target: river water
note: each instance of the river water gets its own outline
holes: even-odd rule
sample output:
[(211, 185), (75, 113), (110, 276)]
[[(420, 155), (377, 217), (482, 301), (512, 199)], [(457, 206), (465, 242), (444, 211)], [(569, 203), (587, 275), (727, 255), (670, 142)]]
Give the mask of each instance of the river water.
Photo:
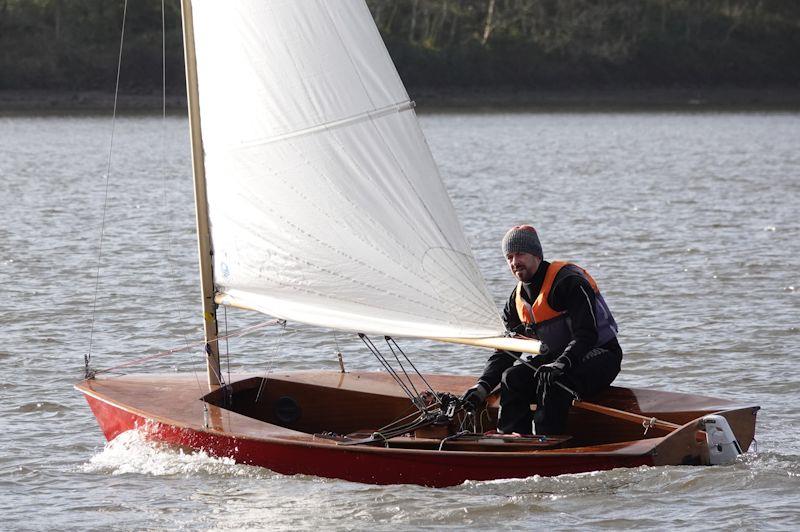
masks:
[[(108, 116), (0, 116), (0, 283), (7, 301), (0, 309), (2, 375), (0, 379), (0, 528), (29, 530), (306, 529), (310, 528), (397, 530), (424, 528), (671, 529), (682, 528), (790, 530), (800, 528), (800, 378), (796, 363), (800, 342), (800, 113), (666, 112), (461, 113), (421, 114), (422, 125), (488, 284), (500, 306), (514, 284), (499, 251), (499, 240), (507, 227), (525, 221), (538, 227), (547, 258), (571, 258), (594, 273), (617, 317), (626, 354), (618, 384), (729, 397), (762, 406), (757, 429), (757, 448), (728, 466), (640, 468), (546, 478), (467, 483), (447, 489), (365, 485), (305, 476), (285, 476), (207, 456), (151, 445), (132, 432), (106, 444), (82, 396), (71, 388), (82, 376), (84, 355), (91, 346), (94, 368), (109, 367), (197, 339), (200, 333), (192, 193), (186, 119), (180, 116), (129, 116), (112, 123)], [(377, 362), (351, 336), (290, 324), (285, 334), (273, 328), (229, 343), (232, 370), (335, 369), (337, 344), (349, 369), (378, 370)], [(404, 345), (422, 371), (478, 374), (487, 353), (463, 347), (406, 341)], [(159, 358), (129, 371), (205, 371), (197, 351)], [(225, 316), (231, 330), (263, 319), (232, 309)], [(98, 255), (103, 263), (96, 289)]]

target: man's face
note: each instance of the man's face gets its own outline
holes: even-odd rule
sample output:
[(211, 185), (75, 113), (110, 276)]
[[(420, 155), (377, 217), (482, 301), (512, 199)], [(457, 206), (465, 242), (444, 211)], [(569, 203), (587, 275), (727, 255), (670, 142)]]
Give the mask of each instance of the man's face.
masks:
[(509, 267), (515, 277), (522, 282), (530, 282), (537, 270), (541, 262), (540, 258), (534, 255), (527, 253), (509, 253), (506, 257)]

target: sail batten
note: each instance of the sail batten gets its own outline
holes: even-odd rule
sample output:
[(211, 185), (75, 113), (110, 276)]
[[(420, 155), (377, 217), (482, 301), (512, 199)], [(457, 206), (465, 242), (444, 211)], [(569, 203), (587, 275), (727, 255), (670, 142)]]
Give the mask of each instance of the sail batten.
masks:
[(226, 146), (227, 149), (245, 149), (265, 145), (270, 143), (283, 141), (296, 137), (318, 133), (325, 132), (354, 123), (372, 120), (388, 114), (406, 111), (414, 109), (415, 105), (413, 101), (407, 100), (403, 102), (391, 104), (379, 109), (365, 111), (355, 115), (331, 121), (314, 125), (298, 130), (286, 133), (270, 138), (259, 140), (253, 140), (248, 143)]
[(231, 4), (208, 0), (193, 0), (197, 34), (206, 37), (197, 41), (199, 91), (214, 259), (214, 282), (223, 302), (282, 318), (331, 328), (399, 336), (480, 338), (502, 334), (502, 325), (418, 123), (415, 112), (363, 0), (241, 0)]

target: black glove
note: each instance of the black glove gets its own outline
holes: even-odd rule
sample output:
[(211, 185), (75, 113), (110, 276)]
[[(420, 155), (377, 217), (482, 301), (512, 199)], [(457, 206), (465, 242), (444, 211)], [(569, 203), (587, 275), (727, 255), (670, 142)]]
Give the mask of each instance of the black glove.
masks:
[(549, 357), (539, 354), (534, 356), (530, 355), (524, 356), (522, 357), (522, 361), (527, 365), (532, 368), (536, 370), (545, 364)]
[(463, 395), (461, 399), (466, 403), (476, 410), (484, 403), (490, 391), (487, 384), (482, 381), (478, 381), (475, 385), (467, 390)]
[(539, 405), (544, 406), (548, 395), (557, 378), (564, 374), (571, 364), (570, 360), (566, 357), (562, 355), (553, 362), (540, 366), (535, 374), (536, 384), (536, 393)]

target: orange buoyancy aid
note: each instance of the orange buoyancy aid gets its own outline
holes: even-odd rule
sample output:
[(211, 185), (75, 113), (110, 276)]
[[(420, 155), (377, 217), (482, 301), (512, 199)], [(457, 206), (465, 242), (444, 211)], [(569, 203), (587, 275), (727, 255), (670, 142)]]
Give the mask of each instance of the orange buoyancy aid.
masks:
[(598, 336), (597, 346), (604, 344), (616, 336), (618, 328), (608, 306), (600, 293), (597, 283), (587, 271), (576, 265), (563, 261), (554, 261), (548, 267), (539, 294), (531, 305), (521, 296), (524, 289), (522, 281), (518, 283), (515, 300), (517, 312), (521, 322), (532, 329), (537, 338), (548, 345), (551, 353), (560, 353), (572, 339), (572, 331), (571, 322), (567, 311), (557, 311), (552, 308), (548, 300), (553, 288), (555, 278), (562, 268), (568, 267), (577, 275), (583, 276), (589, 283), (595, 294), (595, 307), (593, 311), (597, 328)]

